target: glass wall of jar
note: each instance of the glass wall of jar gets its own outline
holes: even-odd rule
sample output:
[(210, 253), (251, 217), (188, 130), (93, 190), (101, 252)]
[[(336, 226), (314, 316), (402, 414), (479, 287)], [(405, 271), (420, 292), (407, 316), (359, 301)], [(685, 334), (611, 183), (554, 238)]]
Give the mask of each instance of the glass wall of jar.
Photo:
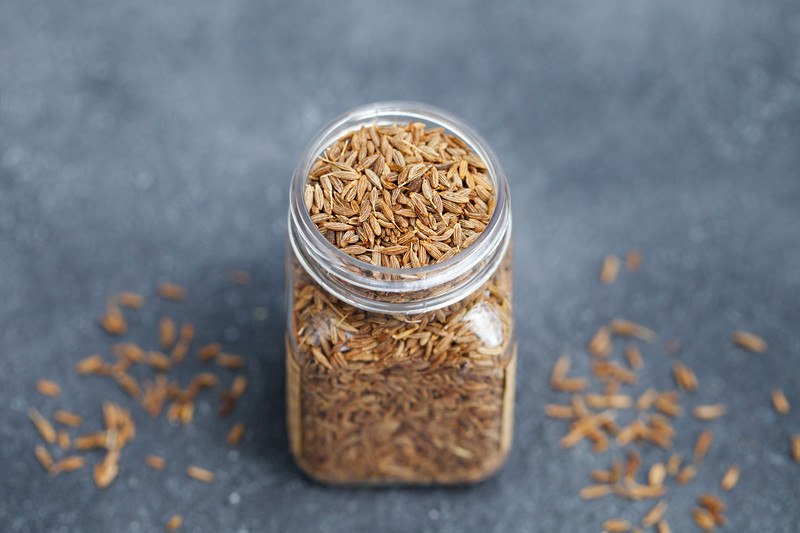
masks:
[[(368, 484), (381, 483), (448, 484), (480, 481), (495, 472), (503, 463), (511, 445), (513, 422), (515, 355), (512, 309), (511, 218), (507, 182), (495, 155), (472, 129), (443, 111), (416, 103), (386, 102), (355, 109), (326, 126), (308, 146), (293, 176), (289, 214), (289, 249), (287, 255), (288, 320), (286, 341), (287, 423), (291, 451), (298, 465), (311, 477), (329, 483)], [(423, 266), (395, 268), (347, 255), (319, 230), (309, 213), (306, 185), (310, 171), (332, 143), (363, 126), (383, 126), (421, 124), (457, 137), (480, 160), (472, 159), (492, 184), (491, 213), (470, 244), (440, 261)]]

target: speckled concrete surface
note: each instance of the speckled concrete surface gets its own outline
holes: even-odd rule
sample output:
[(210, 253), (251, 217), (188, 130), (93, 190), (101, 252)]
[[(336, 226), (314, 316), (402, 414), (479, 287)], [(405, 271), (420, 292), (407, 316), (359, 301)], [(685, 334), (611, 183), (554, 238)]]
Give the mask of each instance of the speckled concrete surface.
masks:
[[(795, 532), (800, 521), (800, 467), (788, 460), (788, 436), (800, 430), (800, 409), (779, 420), (769, 407), (769, 390), (779, 384), (800, 407), (800, 6), (797, 2), (667, 1), (262, 3), (253, 1), (69, 2), (0, 2), (0, 398), (0, 528), (4, 531), (158, 531), (173, 512), (183, 513), (189, 531), (564, 531), (597, 531), (603, 519), (620, 514), (637, 521), (649, 506), (609, 500), (586, 503), (576, 497), (589, 469), (611, 461), (581, 446), (569, 454), (557, 449), (564, 425), (544, 419), (541, 406), (558, 398), (544, 385), (549, 367), (562, 350), (579, 355), (588, 336), (609, 317), (623, 315), (650, 325), (684, 345), (680, 356), (696, 370), (704, 392), (688, 404), (725, 400), (730, 414), (714, 425), (718, 441), (694, 485), (671, 495), (668, 516), (675, 532), (692, 531), (688, 510), (698, 493), (713, 488), (731, 460), (743, 465), (741, 485), (729, 497), (729, 532)], [(475, 124), (500, 155), (513, 189), (520, 354), (516, 443), (505, 471), (476, 488), (383, 490), (329, 489), (307, 482), (290, 462), (284, 438), (282, 364), (283, 237), (289, 176), (305, 143), (322, 123), (353, 106), (380, 99), (413, 99), (441, 106)], [(152, 303), (132, 322), (132, 339), (151, 344), (156, 319), (166, 313), (195, 321), (201, 340), (224, 339), (233, 351), (247, 354), (252, 387), (237, 414), (250, 428), (242, 447), (231, 452), (222, 441), (228, 422), (216, 419), (214, 397), (205, 397), (194, 425), (183, 430), (135, 413), (140, 432), (123, 456), (120, 480), (101, 494), (85, 473), (48, 478), (33, 460), (34, 434), (24, 413), (31, 404), (48, 413), (58, 404), (98, 421), (100, 400), (124, 398), (111, 382), (76, 378), (71, 370), (77, 358), (110, 346), (94, 322), (108, 293), (125, 288), (150, 293), (157, 279), (172, 279), (191, 288), (190, 300), (182, 304)], [(632, 245), (644, 250), (645, 268), (605, 289), (595, 281), (598, 261), (607, 252), (623, 253)], [(727, 336), (738, 326), (757, 331), (771, 343), (768, 355), (756, 358), (730, 347)], [(647, 384), (666, 388), (670, 361), (659, 345), (645, 350)], [(202, 464), (220, 473), (212, 486), (186, 480), (180, 470), (188, 463)], [(33, 385), (40, 375), (57, 379), (66, 391), (58, 401), (37, 396)], [(233, 287), (223, 275), (230, 266), (251, 270), (256, 280), (250, 287)], [(148, 472), (140, 463), (146, 453), (161, 453), (172, 462), (167, 473)], [(677, 444), (686, 450), (700, 425), (683, 418)]]

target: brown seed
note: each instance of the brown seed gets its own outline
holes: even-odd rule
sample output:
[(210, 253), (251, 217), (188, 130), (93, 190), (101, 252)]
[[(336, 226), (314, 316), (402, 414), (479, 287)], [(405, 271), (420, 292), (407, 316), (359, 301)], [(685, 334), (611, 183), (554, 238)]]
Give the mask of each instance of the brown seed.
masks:
[(657, 525), (657, 533), (672, 533), (668, 524), (665, 520), (661, 520)]
[(605, 521), (602, 525), (602, 529), (607, 533), (624, 533), (630, 530), (631, 526), (627, 520), (621, 519), (610, 519)]
[(100, 489), (105, 489), (113, 482), (117, 475), (119, 470), (118, 463), (120, 453), (119, 449), (108, 450), (105, 456), (100, 462), (96, 464), (93, 470), (93, 478), (97, 487)]
[(101, 356), (94, 354), (96, 355), (91, 355), (79, 361), (76, 366), (76, 372), (79, 374), (95, 374), (100, 373), (105, 366), (105, 363)]
[(238, 285), (247, 285), (251, 283), (252, 279), (252, 275), (248, 272), (243, 270), (238, 270), (234, 269), (228, 271), (228, 278), (234, 283)]
[(607, 255), (604, 259), (601, 266), (599, 277), (600, 280), (603, 285), (610, 285), (616, 280), (619, 272), (620, 265), (620, 261), (618, 257), (614, 255)]
[(723, 501), (713, 494), (705, 493), (698, 498), (698, 503), (704, 508), (709, 511), (713, 517), (716, 524), (719, 525), (724, 525), (726, 521), (723, 514), (725, 510), (726, 506)]
[(629, 344), (625, 349), (624, 354), (628, 362), (629, 366), (633, 369), (637, 370), (643, 368), (643, 361), (640, 350), (634, 344)]
[(792, 457), (795, 462), (800, 463), (800, 434), (796, 434), (792, 436), (791, 444), (792, 452)]
[(709, 532), (713, 530), (715, 526), (715, 521), (713, 515), (705, 509), (698, 508), (694, 508), (692, 511), (693, 518), (696, 524), (702, 529), (707, 532)]
[(76, 437), (73, 442), (74, 448), (78, 450), (85, 450), (102, 448), (106, 447), (108, 440), (108, 434), (104, 431), (100, 431)]
[(758, 353), (764, 353), (767, 349), (767, 343), (760, 337), (752, 333), (744, 331), (735, 331), (732, 335), (732, 341), (737, 345), (751, 352)]
[(718, 419), (725, 414), (726, 408), (724, 404), (710, 404), (708, 405), (702, 405), (698, 406), (693, 409), (693, 414), (696, 419), (706, 421)]
[(606, 484), (596, 484), (585, 487), (581, 490), (579, 494), (580, 498), (587, 500), (596, 499), (613, 494), (613, 486)]
[(155, 470), (163, 471), (166, 467), (166, 460), (160, 456), (154, 455), (149, 455), (145, 457), (145, 464), (151, 468)]
[(36, 445), (35, 450), (34, 448), (35, 456), (38, 461), (45, 470), (48, 471), (53, 467), (54, 461), (52, 456), (48, 450), (44, 446), (40, 445)]
[(587, 348), (590, 354), (599, 357), (605, 357), (609, 355), (613, 348), (609, 329), (601, 326), (590, 340)]
[(163, 354), (159, 352), (152, 351), (147, 353), (146, 359), (146, 363), (151, 367), (159, 371), (164, 372), (168, 372), (171, 367), (171, 363), (170, 358)]
[(107, 309), (105, 314), (100, 319), (100, 325), (106, 332), (112, 335), (123, 335), (127, 330), (127, 323), (122, 313), (118, 307), (114, 305), (110, 305)]
[(174, 531), (182, 527), (183, 523), (183, 518), (180, 514), (176, 514), (171, 517), (167, 522), (165, 527), (168, 532)]
[[(649, 470), (648, 475), (648, 483), (654, 486), (658, 486), (662, 485), (664, 480), (666, 476), (666, 469), (663, 463), (658, 462), (653, 464)], [(654, 523), (658, 521), (659, 520), (655, 520)]]
[(41, 394), (47, 396), (54, 397), (60, 395), (61, 389), (59, 385), (53, 381), (45, 379), (39, 379), (36, 384), (37, 391)]
[(176, 328), (175, 323), (170, 317), (162, 317), (159, 322), (159, 327), (160, 343), (163, 349), (167, 349), (172, 346), (176, 338)]
[(55, 463), (50, 470), (51, 475), (56, 475), (63, 472), (72, 472), (84, 467), (86, 463), (86, 461), (84, 457), (74, 455), (65, 457)]
[(674, 477), (678, 475), (680, 467), (681, 467), (682, 459), (681, 455), (677, 453), (673, 453), (668, 459), (667, 464), (667, 472), (670, 476)]
[(648, 389), (643, 393), (641, 394), (637, 400), (636, 405), (637, 410), (641, 411), (645, 411), (649, 409), (655, 402), (658, 397), (658, 393), (653, 389)]
[(640, 270), (642, 261), (642, 255), (640, 251), (635, 249), (632, 249), (627, 253), (625, 261), (625, 265), (627, 270), (631, 272), (637, 272)]
[(777, 388), (772, 390), (772, 400), (773, 406), (776, 412), (782, 415), (787, 415), (790, 411), (790, 405), (785, 395), (782, 390)]
[(551, 372), (551, 376), (550, 378), (551, 384), (556, 381), (559, 381), (566, 378), (571, 365), (571, 360), (569, 356), (563, 353), (556, 361)]
[(705, 430), (700, 433), (697, 439), (694, 452), (694, 463), (697, 465), (701, 464), (713, 442), (713, 434), (711, 430)]
[(653, 343), (657, 339), (657, 334), (650, 329), (628, 320), (620, 319), (613, 319), (608, 327), (613, 335), (636, 338), (649, 343)]
[(738, 465), (734, 464), (735, 465), (730, 466), (723, 476), (720, 484), (721, 488), (725, 491), (729, 491), (733, 489), (738, 482), (740, 474), (740, 469)]
[(545, 411), (546, 415), (552, 418), (561, 419), (567, 419), (574, 418), (575, 414), (572, 407), (568, 405), (550, 404), (545, 404)]
[(668, 505), (667, 500), (661, 500), (653, 507), (647, 512), (642, 520), (642, 526), (646, 527), (650, 527), (661, 521), (667, 509)]
[(229, 446), (236, 446), (241, 440), (245, 432), (245, 426), (243, 422), (238, 422), (232, 426), (228, 434), (227, 439)]
[(198, 480), (210, 483), (214, 481), (214, 473), (207, 469), (195, 466), (188, 466), (186, 472), (188, 476)]
[(225, 368), (234, 369), (239, 369), (245, 366), (245, 360), (243, 356), (222, 353), (217, 356), (216, 361), (218, 365)]
[(57, 441), (60, 448), (65, 451), (70, 448), (70, 441), (69, 434), (64, 430), (57, 430)]
[(691, 392), (697, 390), (699, 385), (695, 373), (687, 366), (680, 362), (676, 362), (673, 366), (673, 375), (678, 386), (684, 390)]
[(204, 346), (199, 349), (197, 353), (198, 358), (202, 361), (205, 362), (215, 358), (222, 352), (222, 345), (219, 343), (212, 343)]
[(143, 296), (134, 292), (126, 291), (117, 294), (115, 299), (117, 304), (123, 307), (134, 309), (139, 309), (143, 307), (145, 303), (145, 300)]
[(685, 484), (693, 480), (697, 473), (696, 468), (692, 465), (685, 465), (680, 471), (676, 478), (676, 482), (681, 485)]
[(38, 431), (43, 440), (49, 444), (53, 444), (56, 443), (57, 435), (55, 430), (50, 422), (35, 409), (31, 408), (28, 412), (29, 417)]
[(184, 300), (186, 296), (186, 290), (182, 287), (176, 284), (172, 283), (163, 283), (158, 285), (157, 290), (159, 295), (163, 298), (168, 300), (179, 301)]
[(232, 384), (230, 392), (231, 396), (235, 399), (239, 399), (245, 391), (247, 384), (247, 378), (243, 375), (238, 375), (234, 380)]

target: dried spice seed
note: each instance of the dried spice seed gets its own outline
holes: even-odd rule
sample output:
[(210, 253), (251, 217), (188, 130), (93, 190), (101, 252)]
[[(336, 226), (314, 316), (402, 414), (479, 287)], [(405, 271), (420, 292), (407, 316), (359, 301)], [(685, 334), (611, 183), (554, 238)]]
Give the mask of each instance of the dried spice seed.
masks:
[(734, 344), (748, 351), (755, 353), (764, 353), (767, 349), (767, 344), (765, 340), (755, 334), (743, 331), (735, 331), (732, 335), (732, 340)]
[(716, 524), (713, 515), (708, 511), (704, 509), (700, 508), (694, 508), (692, 511), (692, 515), (695, 522), (703, 531), (709, 532), (713, 530)]
[(157, 291), (160, 296), (165, 299), (175, 301), (180, 301), (185, 299), (186, 295), (186, 290), (182, 287), (174, 283), (162, 283), (157, 286)]
[(655, 342), (657, 335), (654, 331), (631, 321), (622, 319), (613, 319), (609, 325), (609, 329), (613, 335), (636, 338), (649, 343)]
[(558, 419), (570, 419), (576, 417), (572, 407), (568, 405), (548, 404), (545, 407), (545, 414), (550, 417)]
[(631, 527), (630, 523), (626, 520), (620, 519), (610, 519), (605, 521), (602, 525), (602, 529), (607, 533), (624, 533), (629, 531)]
[(187, 475), (192, 478), (198, 480), (210, 483), (214, 481), (215, 476), (214, 473), (207, 469), (195, 466), (189, 466), (186, 470)]
[(155, 470), (161, 471), (166, 468), (166, 460), (159, 456), (153, 455), (149, 455), (145, 457), (145, 464), (151, 468)]
[(60, 448), (64, 451), (69, 450), (71, 442), (68, 433), (64, 430), (57, 430), (57, 441)]
[(134, 309), (141, 309), (145, 304), (145, 300), (143, 296), (137, 293), (129, 291), (125, 291), (117, 294), (115, 300), (119, 306)]
[(625, 261), (625, 265), (627, 270), (631, 272), (637, 272), (640, 270), (642, 262), (642, 255), (640, 251), (635, 249), (632, 249), (627, 253)]
[(106, 332), (112, 335), (121, 335), (127, 332), (127, 323), (122, 313), (118, 307), (114, 305), (108, 307), (105, 314), (100, 319), (100, 325)]
[(667, 472), (670, 476), (674, 477), (678, 475), (682, 462), (682, 458), (680, 454), (674, 453), (668, 458), (667, 465)]
[(668, 505), (665, 500), (661, 500), (653, 507), (647, 512), (642, 520), (642, 526), (647, 527), (651, 527), (655, 525), (661, 521), (667, 509)]
[(695, 373), (687, 366), (680, 362), (676, 362), (673, 366), (673, 372), (674, 378), (678, 386), (682, 389), (691, 392), (696, 391), (699, 385)]
[(710, 513), (714, 519), (715, 524), (721, 526), (726, 523), (726, 519), (723, 513), (724, 513), (726, 507), (725, 503), (713, 494), (705, 493), (698, 498), (698, 503)]
[(176, 337), (176, 328), (175, 323), (170, 317), (162, 317), (159, 322), (159, 327), (160, 343), (163, 349), (168, 349), (174, 344)]
[(174, 531), (182, 527), (183, 523), (183, 518), (180, 514), (176, 514), (171, 517), (167, 522), (165, 527), (168, 532)]
[(65, 457), (53, 464), (49, 471), (53, 475), (64, 473), (72, 472), (82, 468), (86, 465), (86, 459), (80, 456), (73, 455)]
[(585, 487), (581, 490), (579, 494), (580, 498), (587, 500), (595, 499), (603, 497), (610, 495), (614, 493), (612, 486), (607, 484), (597, 484)]
[(39, 379), (36, 384), (37, 391), (41, 394), (45, 396), (54, 397), (60, 395), (61, 389), (59, 385), (53, 381), (45, 379)]
[(239, 369), (245, 367), (245, 360), (243, 356), (222, 353), (217, 356), (216, 361), (218, 365), (225, 368), (234, 369)]
[(590, 340), (587, 347), (590, 354), (597, 357), (607, 357), (611, 353), (613, 346), (609, 329), (601, 326)]
[(791, 445), (792, 457), (795, 462), (800, 463), (800, 434), (796, 434), (792, 436)]
[(108, 436), (105, 431), (101, 431), (76, 437), (73, 442), (74, 449), (81, 450), (97, 449), (106, 447), (108, 440)]
[(663, 520), (657, 523), (657, 533), (671, 533), (671, 529), (666, 521)]
[(636, 345), (630, 344), (625, 348), (624, 354), (629, 365), (632, 369), (637, 370), (643, 368), (643, 360), (640, 351)]
[(723, 416), (726, 412), (726, 408), (724, 404), (712, 404), (708, 405), (701, 405), (694, 408), (693, 413), (694, 417), (700, 420), (708, 421), (717, 419)]
[(243, 422), (238, 422), (232, 426), (228, 434), (227, 439), (229, 446), (236, 446), (241, 440), (245, 432), (245, 426)]
[(697, 465), (701, 464), (712, 444), (714, 438), (711, 430), (705, 430), (700, 433), (697, 439), (694, 452), (694, 463)]
[(113, 449), (108, 451), (102, 460), (96, 464), (93, 470), (93, 478), (97, 487), (100, 489), (105, 489), (112, 483), (118, 474), (119, 469), (118, 464), (120, 453), (119, 449)]
[(689, 482), (695, 478), (697, 472), (695, 467), (692, 465), (686, 465), (681, 469), (676, 478), (676, 482), (681, 485), (685, 484)]
[(599, 278), (603, 285), (611, 285), (617, 278), (620, 267), (620, 261), (618, 257), (614, 255), (607, 255), (603, 260), (600, 271)]
[(220, 343), (213, 343), (205, 345), (198, 350), (197, 355), (200, 360), (204, 362), (214, 359), (221, 353), (223, 348)]
[(735, 464), (727, 469), (721, 480), (720, 487), (725, 491), (729, 491), (733, 489), (738, 482), (740, 474), (740, 469), (738, 465)]
[(43, 440), (49, 444), (55, 444), (57, 439), (57, 434), (51, 423), (35, 409), (31, 408), (28, 412), (29, 417), (33, 423)]
[(790, 405), (785, 395), (781, 389), (774, 389), (771, 395), (773, 406), (776, 412), (782, 415), (787, 415), (790, 411)]
[(106, 365), (106, 364), (100, 355), (91, 355), (79, 361), (76, 366), (76, 372), (79, 374), (97, 374), (102, 372)]
[[(665, 467), (662, 463), (658, 462), (653, 464), (648, 472), (648, 483), (653, 486), (658, 486), (662, 485), (666, 476), (667, 472)], [(659, 520), (655, 520), (654, 523), (658, 521)]]
[(36, 458), (42, 467), (47, 471), (51, 469), (54, 463), (54, 460), (48, 449), (41, 445), (37, 445), (34, 449), (34, 453)]

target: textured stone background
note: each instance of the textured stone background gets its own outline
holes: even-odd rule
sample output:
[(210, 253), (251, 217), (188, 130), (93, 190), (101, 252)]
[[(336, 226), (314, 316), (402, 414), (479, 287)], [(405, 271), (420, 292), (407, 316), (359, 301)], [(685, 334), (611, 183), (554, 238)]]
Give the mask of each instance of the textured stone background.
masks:
[[(187, 531), (597, 531), (602, 520), (617, 514), (638, 520), (649, 506), (609, 500), (584, 503), (575, 496), (590, 469), (611, 462), (581, 446), (567, 454), (557, 448), (565, 425), (544, 419), (541, 406), (558, 398), (544, 383), (556, 355), (571, 351), (585, 370), (584, 342), (599, 324), (620, 314), (652, 326), (684, 346), (679, 356), (697, 370), (703, 391), (687, 403), (726, 401), (731, 414), (713, 425), (718, 439), (696, 483), (672, 495), (668, 516), (675, 532), (690, 531), (689, 507), (699, 492), (715, 488), (723, 469), (734, 460), (743, 465), (742, 483), (729, 497), (729, 531), (795, 532), (800, 521), (800, 467), (788, 460), (788, 439), (800, 426), (800, 4), (792, 1), (759, 2), (733, 1), (406, 2), (102, 1), (73, 2), (0, 2), (0, 378), (0, 524), (3, 531), (158, 531), (173, 512), (185, 514)], [(516, 443), (505, 471), (473, 489), (326, 489), (304, 479), (290, 462), (284, 437), (282, 363), (284, 230), (289, 176), (307, 140), (326, 121), (355, 105), (382, 99), (413, 99), (444, 107), (476, 125), (500, 155), (512, 185), (515, 216), (516, 282), (520, 356)], [(230, 422), (216, 419), (214, 397), (206, 395), (193, 426), (183, 430), (135, 413), (140, 433), (123, 455), (121, 477), (105, 493), (95, 490), (87, 472), (49, 479), (32, 459), (34, 435), (24, 412), (33, 404), (48, 413), (57, 405), (77, 410), (97, 425), (101, 399), (124, 399), (113, 383), (73, 375), (76, 359), (111, 346), (95, 325), (107, 294), (124, 288), (151, 294), (157, 279), (172, 279), (190, 288), (190, 300), (180, 305), (153, 301), (133, 322), (133, 339), (152, 345), (154, 324), (163, 313), (195, 321), (201, 340), (224, 339), (232, 351), (247, 354), (252, 387), (236, 415), (250, 426), (244, 445), (231, 452), (221, 438)], [(595, 280), (600, 257), (635, 246), (644, 250), (644, 270), (604, 289)], [(731, 348), (728, 337), (734, 327), (752, 328), (770, 342), (769, 354), (759, 358)], [(645, 349), (647, 384), (668, 387), (670, 362), (661, 344)], [(797, 409), (780, 420), (770, 409), (769, 390), (783, 385)], [(181, 472), (187, 463), (206, 465), (220, 474), (213, 486), (187, 480)], [(43, 375), (58, 380), (66, 390), (58, 401), (37, 396), (33, 383)], [(223, 274), (230, 266), (252, 270), (256, 281), (247, 288), (232, 287)], [(172, 461), (167, 474), (143, 469), (142, 457), (155, 451)], [(701, 426), (684, 417), (677, 445), (687, 449)]]

